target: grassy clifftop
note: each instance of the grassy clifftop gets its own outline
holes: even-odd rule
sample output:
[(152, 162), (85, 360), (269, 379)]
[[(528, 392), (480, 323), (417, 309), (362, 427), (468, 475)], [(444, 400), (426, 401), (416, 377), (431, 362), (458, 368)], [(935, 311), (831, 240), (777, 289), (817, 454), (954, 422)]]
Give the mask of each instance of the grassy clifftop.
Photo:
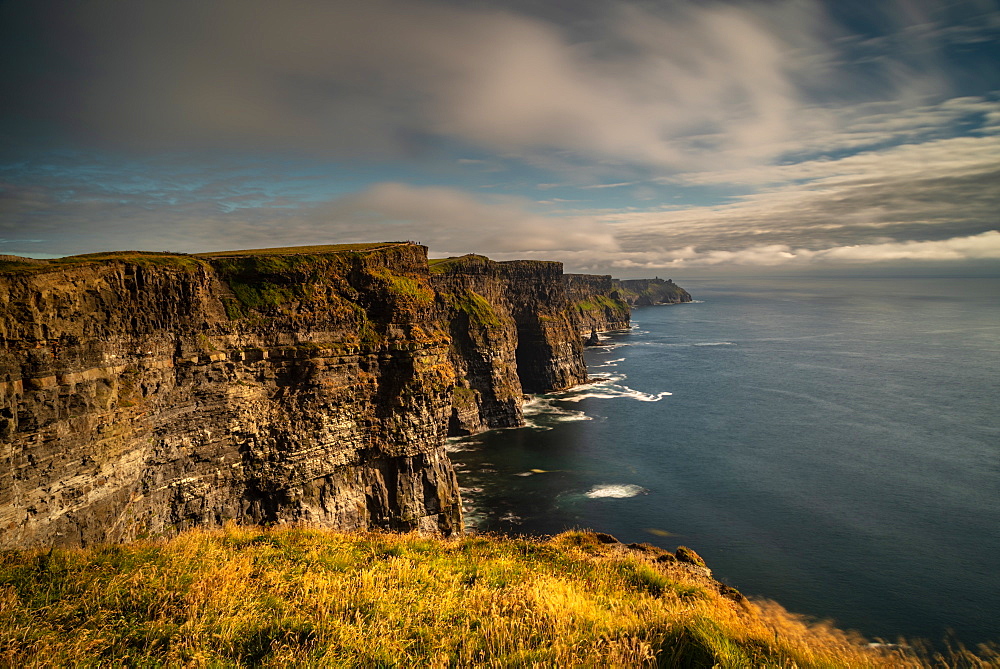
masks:
[(144, 542), (87, 549), (0, 553), (0, 665), (108, 666), (495, 666), (864, 667), (929, 665), (900, 651), (871, 649), (850, 635), (825, 626), (808, 626), (777, 607), (746, 603), (738, 593), (712, 580), (695, 555), (678, 549), (676, 556), (648, 546), (622, 546), (606, 535), (572, 531), (547, 541), (476, 536), (447, 540), (414, 535), (340, 533), (326, 530), (229, 527), (221, 530), (188, 532), (165, 542)]

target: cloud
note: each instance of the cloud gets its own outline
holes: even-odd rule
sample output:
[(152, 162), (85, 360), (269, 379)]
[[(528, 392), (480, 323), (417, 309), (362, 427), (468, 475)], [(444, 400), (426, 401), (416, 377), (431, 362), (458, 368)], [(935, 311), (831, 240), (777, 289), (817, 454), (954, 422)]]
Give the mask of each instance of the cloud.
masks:
[[(672, 271), (679, 273), (707, 270), (716, 273), (728, 271), (741, 272), (785, 270), (812, 271), (827, 269), (856, 271), (860, 267), (882, 268), (901, 265), (926, 267), (950, 263), (988, 262), (995, 269), (1000, 258), (1000, 231), (993, 230), (976, 235), (931, 241), (889, 242), (828, 247), (819, 249), (802, 249), (783, 244), (748, 246), (732, 250), (700, 249), (691, 246), (651, 251), (627, 251), (611, 256), (585, 251), (564, 253), (560, 258), (571, 271), (606, 273), (624, 277), (648, 275), (655, 272)], [(527, 257), (546, 257), (529, 253)]]
[(655, 259), (627, 258), (619, 266), (647, 266), (651, 267), (672, 266), (785, 266), (814, 267), (825, 264), (866, 264), (911, 261), (933, 262), (979, 260), (1000, 260), (1000, 231), (992, 230), (978, 235), (923, 242), (913, 241), (840, 246), (814, 250), (793, 248), (787, 245), (753, 246), (733, 251), (711, 250), (699, 252), (691, 246), (663, 254)]
[[(607, 214), (624, 251), (691, 247), (726, 251), (774, 245), (811, 249), (885, 241), (927, 241), (978, 234), (997, 227), (996, 211), (1000, 210), (1000, 191), (993, 185), (1000, 180), (1000, 137), (986, 136), (947, 139), (868, 152), (835, 160), (812, 161), (760, 170), (759, 181), (775, 184), (721, 205)], [(745, 175), (742, 171), (684, 175), (694, 181), (705, 184), (738, 182)]]
[[(85, 153), (44, 165), (18, 159), (0, 166), (0, 235), (7, 239), (44, 239), (68, 253), (126, 246), (182, 250), (399, 238), (420, 240), (439, 253), (483, 252), (501, 257), (560, 257), (589, 267), (800, 263), (876, 261), (890, 253), (942, 252), (949, 239), (990, 243), (1000, 205), (1000, 103), (988, 95), (950, 95), (949, 59), (955, 48), (986, 49), (1000, 14), (986, 2), (979, 13), (923, 0), (882, 3), (851, 15), (870, 24), (851, 35), (836, 19), (842, 3), (800, 0), (758, 2), (574, 3), (574, 21), (561, 3), (495, 2), (460, 3), (426, 0), (293, 0), (279, 5), (263, 0), (62, 3), (40, 0), (0, 6), (0, 89), (8, 115), (54, 124), (64, 133), (135, 152), (135, 161), (106, 166)], [(501, 192), (558, 190), (547, 201), (470, 192), (478, 188)], [(271, 174), (242, 168), (233, 153), (266, 155)], [(712, 205), (658, 206), (653, 200), (703, 202), (719, 193), (730, 196)], [(459, 176), (466, 188), (409, 185), (403, 175), (424, 184)], [(149, 152), (178, 157), (176, 170), (158, 170)], [(554, 209), (572, 200), (591, 202), (602, 209)], [(191, 179), (184, 173), (187, 160), (200, 165)], [(296, 189), (294, 170), (310, 183)]]
[(430, 246), (438, 253), (449, 255), (471, 252), (509, 253), (530, 250), (551, 254), (585, 249), (611, 255), (620, 250), (611, 233), (594, 217), (584, 216), (555, 218), (530, 212), (530, 201), (509, 197), (484, 201), (456, 189), (440, 187), (419, 188), (400, 183), (380, 183), (360, 193), (339, 199), (322, 208), (310, 217), (335, 219), (339, 228), (356, 230), (363, 226), (372, 226), (384, 235), (388, 230), (394, 239), (413, 239)]
[[(815, 80), (837, 81), (837, 30), (817, 0), (786, 0), (745, 6), (717, 3), (648, 5), (600, 3), (584, 32), (523, 12), (413, 0), (370, 0), (363, 2), (300, 0), (277, 4), (264, 0), (178, 0), (169, 3), (95, 2), (68, 5), (39, 0), (13, 14), (12, 30), (27, 30), (44, 51), (14, 51), (27, 73), (13, 77), (18, 89), (6, 91), (25, 114), (41, 114), (94, 139), (146, 149), (209, 148), (296, 151), (343, 157), (428, 156), (446, 139), (531, 160), (545, 154), (558, 165), (560, 151), (589, 159), (674, 169), (767, 162), (838, 119), (832, 113), (808, 113)], [(881, 66), (875, 100), (908, 89), (917, 73), (896, 73), (889, 61)], [(48, 70), (44, 77), (30, 75), (42, 57)], [(858, 96), (859, 86), (840, 86)]]
[[(431, 246), (437, 254), (454, 255), (466, 253), (523, 254), (528, 249), (557, 258), (561, 253), (585, 250), (610, 256), (620, 249), (609, 228), (594, 216), (546, 216), (532, 211), (531, 200), (507, 196), (482, 197), (448, 187), (422, 187), (390, 182), (376, 184), (359, 192), (315, 204), (275, 207), (276, 199), (263, 193), (234, 191), (231, 183), (222, 178), (185, 194), (135, 193), (123, 199), (102, 188), (78, 182), (27, 188), (0, 184), (0, 252), (45, 252), (69, 254), (115, 249), (173, 250), (182, 252), (378, 240), (414, 240)], [(43, 242), (28, 247), (22, 242), (28, 235)], [(72, 189), (75, 196), (69, 201), (59, 194)], [(258, 198), (268, 199), (268, 206), (255, 206)], [(251, 206), (239, 206), (248, 197)]]

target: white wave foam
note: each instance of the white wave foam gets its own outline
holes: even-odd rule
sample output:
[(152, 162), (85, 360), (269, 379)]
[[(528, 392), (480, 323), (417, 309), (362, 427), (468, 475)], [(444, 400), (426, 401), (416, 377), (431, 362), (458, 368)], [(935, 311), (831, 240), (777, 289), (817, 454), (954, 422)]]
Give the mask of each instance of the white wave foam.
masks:
[(553, 398), (536, 396), (524, 404), (523, 411), (526, 427), (538, 430), (548, 430), (552, 429), (551, 423), (563, 423), (593, 420), (582, 411), (555, 406), (553, 402)]
[(590, 498), (629, 498), (648, 493), (648, 490), (637, 485), (633, 484), (604, 484), (595, 486), (584, 494)]
[(604, 351), (610, 351), (621, 347), (633, 345), (631, 343), (619, 342), (613, 342), (611, 343), (602, 343), (589, 347), (593, 350)]
[(725, 341), (721, 342), (703, 342), (691, 344), (694, 346), (735, 346), (736, 344), (734, 342)]
[(483, 442), (477, 440), (469, 441), (465, 441), (469, 437), (450, 437), (445, 440), (445, 450), (449, 453), (454, 453), (476, 449), (476, 447), (481, 446)]
[(578, 386), (562, 395), (558, 400), (566, 402), (578, 402), (588, 398), (599, 399), (626, 398), (648, 402), (655, 402), (673, 394), (669, 392), (647, 393), (633, 389), (618, 382), (628, 378), (623, 374), (617, 374), (595, 383)]

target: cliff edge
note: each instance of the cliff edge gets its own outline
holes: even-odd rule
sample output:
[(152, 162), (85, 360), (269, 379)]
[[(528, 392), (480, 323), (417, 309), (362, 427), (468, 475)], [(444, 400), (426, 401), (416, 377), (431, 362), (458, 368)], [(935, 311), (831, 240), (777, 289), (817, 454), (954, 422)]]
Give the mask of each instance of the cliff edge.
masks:
[(0, 257), (0, 548), (118, 541), (233, 521), (252, 523), (309, 522), (341, 529), (429, 530), (448, 534), (461, 530), (461, 507), (455, 474), (444, 450), (445, 436), (520, 425), (523, 394), (565, 389), (587, 379), (578, 324), (573, 320), (561, 263), (533, 261), (494, 262), (478, 255), (427, 263), (426, 248), (409, 242), (258, 250), (196, 255), (118, 252), (40, 261)]
[(677, 285), (670, 279), (653, 278), (655, 279), (639, 279), (615, 280), (615, 285), (618, 289), (621, 298), (631, 306), (648, 306), (660, 304), (675, 304), (693, 301), (691, 295), (685, 290)]

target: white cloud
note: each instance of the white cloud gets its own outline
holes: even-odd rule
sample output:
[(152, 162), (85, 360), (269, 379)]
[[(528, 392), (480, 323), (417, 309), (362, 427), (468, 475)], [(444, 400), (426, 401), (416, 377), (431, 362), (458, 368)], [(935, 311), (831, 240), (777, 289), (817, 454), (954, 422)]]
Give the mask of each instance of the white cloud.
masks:
[(972, 261), (1000, 261), (1000, 231), (994, 230), (975, 235), (932, 241), (887, 242), (881, 243), (839, 246), (817, 249), (796, 248), (782, 244), (750, 246), (733, 250), (700, 250), (692, 246), (666, 250), (621, 252), (612, 256), (583, 251), (562, 254), (561, 259), (574, 270), (607, 272), (622, 276), (635, 275), (661, 270), (672, 269), (680, 271), (705, 268), (716, 270), (789, 269), (815, 269), (824, 267), (879, 266), (900, 262), (915, 263), (965, 262)]
[(743, 266), (815, 266), (819, 264), (842, 263), (882, 263), (900, 261), (939, 261), (1000, 260), (1000, 231), (994, 230), (972, 236), (933, 241), (914, 241), (840, 246), (816, 250), (796, 249), (786, 245), (753, 246), (733, 251), (709, 250), (701, 253), (691, 247), (663, 254), (660, 258), (645, 261), (650, 266), (674, 265), (697, 266), (738, 265)]

